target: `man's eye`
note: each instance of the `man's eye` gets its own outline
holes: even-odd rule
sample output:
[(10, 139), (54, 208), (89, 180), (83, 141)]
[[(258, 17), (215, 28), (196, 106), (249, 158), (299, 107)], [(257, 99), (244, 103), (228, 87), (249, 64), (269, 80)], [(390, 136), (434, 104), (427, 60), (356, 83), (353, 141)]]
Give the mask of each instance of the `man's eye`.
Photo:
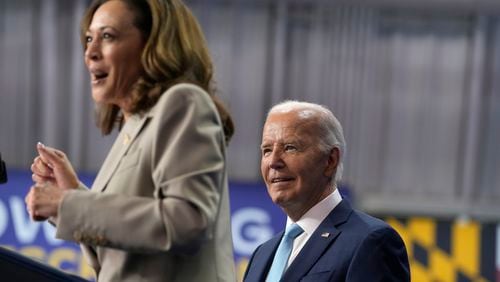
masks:
[(262, 149), (261, 152), (262, 150), (262, 155), (265, 156), (269, 155), (271, 152), (271, 150), (269, 149)]
[(85, 42), (88, 43), (92, 42), (92, 37), (90, 36), (85, 36)]
[(291, 145), (286, 145), (284, 149), (285, 149), (285, 151), (289, 152), (293, 152), (297, 151), (297, 148), (295, 146)]

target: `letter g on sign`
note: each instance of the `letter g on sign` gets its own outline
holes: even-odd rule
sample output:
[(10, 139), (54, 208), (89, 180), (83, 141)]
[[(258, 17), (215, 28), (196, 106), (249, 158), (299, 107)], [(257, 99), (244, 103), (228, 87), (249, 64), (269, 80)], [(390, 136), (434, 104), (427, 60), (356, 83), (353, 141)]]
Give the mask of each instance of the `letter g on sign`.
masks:
[(241, 255), (247, 256), (251, 255), (255, 248), (273, 236), (273, 230), (271, 226), (271, 217), (265, 210), (257, 208), (243, 208), (234, 212), (232, 216), (232, 230), (234, 246), (236, 252)]

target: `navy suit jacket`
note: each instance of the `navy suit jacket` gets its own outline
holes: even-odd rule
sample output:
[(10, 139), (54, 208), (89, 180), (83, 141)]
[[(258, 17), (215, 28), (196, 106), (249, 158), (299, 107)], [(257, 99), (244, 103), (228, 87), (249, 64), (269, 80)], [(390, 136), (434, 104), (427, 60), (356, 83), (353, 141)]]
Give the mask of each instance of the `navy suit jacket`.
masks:
[[(291, 282), (296, 281), (347, 281), (351, 282), (356, 281), (364, 282), (369, 281), (410, 281), (410, 272), (406, 248), (399, 234), (385, 222), (359, 211), (352, 209), (350, 205), (346, 200), (342, 200), (324, 220), (306, 243), (295, 259), (283, 275), (281, 281)], [(254, 252), (251, 258), (244, 277), (245, 282), (265, 281), (268, 272), (283, 233), (282, 232), (258, 247)]]

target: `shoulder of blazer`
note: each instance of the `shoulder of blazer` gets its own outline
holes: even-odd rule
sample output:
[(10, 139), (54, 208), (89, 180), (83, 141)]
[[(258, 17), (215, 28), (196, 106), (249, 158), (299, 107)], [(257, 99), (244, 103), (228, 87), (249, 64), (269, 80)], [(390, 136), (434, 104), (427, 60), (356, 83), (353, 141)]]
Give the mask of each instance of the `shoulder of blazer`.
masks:
[(162, 112), (165, 108), (166, 109), (173, 106), (171, 105), (179, 106), (186, 103), (189, 99), (196, 100), (200, 100), (201, 103), (205, 104), (210, 107), (212, 111), (217, 112), (215, 105), (207, 92), (200, 87), (194, 84), (186, 83), (179, 83), (169, 88), (164, 92), (161, 95), (159, 99), (155, 105), (147, 114), (149, 116), (154, 116), (158, 111)]

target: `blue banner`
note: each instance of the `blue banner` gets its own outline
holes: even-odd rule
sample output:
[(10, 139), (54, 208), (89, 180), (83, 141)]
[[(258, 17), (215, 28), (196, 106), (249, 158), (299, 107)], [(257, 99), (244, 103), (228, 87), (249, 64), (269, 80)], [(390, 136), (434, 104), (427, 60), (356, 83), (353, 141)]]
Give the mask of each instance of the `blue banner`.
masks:
[[(24, 199), (32, 184), (30, 171), (8, 170), (9, 182), (0, 186), (0, 245), (11, 249), (65, 271), (76, 274), (90, 280), (94, 279), (94, 272), (85, 262), (80, 251), (78, 244), (55, 239), (55, 228), (47, 222), (40, 223), (31, 220), (27, 211)], [(235, 260), (238, 276), (242, 277), (249, 258), (255, 248), (281, 230), (285, 224), (286, 215), (269, 199), (264, 183), (252, 184), (233, 182), (230, 185), (230, 201)], [(79, 174), (80, 180), (90, 187), (96, 174)]]

